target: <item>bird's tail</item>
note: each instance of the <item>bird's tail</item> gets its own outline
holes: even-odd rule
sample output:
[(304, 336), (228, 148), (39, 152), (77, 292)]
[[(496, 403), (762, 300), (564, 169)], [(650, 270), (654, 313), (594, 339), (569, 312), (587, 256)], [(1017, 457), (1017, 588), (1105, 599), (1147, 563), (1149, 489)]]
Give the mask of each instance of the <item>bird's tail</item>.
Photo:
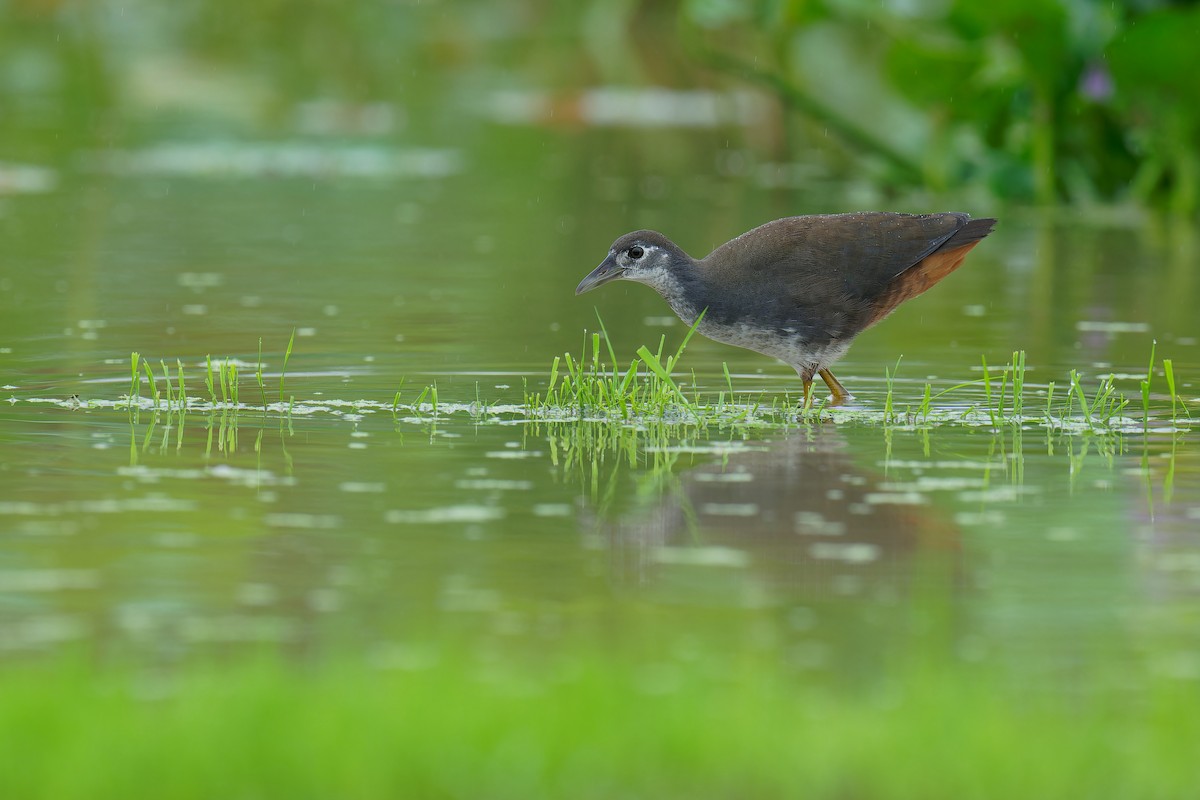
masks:
[(991, 232), (997, 220), (992, 218), (971, 219), (953, 234), (942, 246), (894, 279), (884, 294), (880, 297), (877, 308), (868, 325), (872, 325), (884, 318), (901, 303), (926, 291), (958, 268), (971, 250)]
[(939, 252), (955, 249), (976, 243), (990, 234), (998, 221), (993, 218), (970, 219), (964, 226), (960, 228), (939, 248)]

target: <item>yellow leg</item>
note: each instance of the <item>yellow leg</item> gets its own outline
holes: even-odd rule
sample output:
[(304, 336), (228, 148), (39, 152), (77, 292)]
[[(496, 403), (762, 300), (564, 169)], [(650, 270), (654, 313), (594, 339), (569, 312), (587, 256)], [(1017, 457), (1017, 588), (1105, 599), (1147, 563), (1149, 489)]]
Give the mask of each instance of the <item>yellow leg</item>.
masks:
[(812, 400), (812, 380), (807, 378), (802, 377), (803, 389), (803, 399), (801, 409), (807, 409), (811, 406)]
[(851, 399), (851, 395), (828, 369), (820, 369), (818, 373), (824, 381), (832, 393), (831, 405), (836, 406), (844, 404), (847, 400)]

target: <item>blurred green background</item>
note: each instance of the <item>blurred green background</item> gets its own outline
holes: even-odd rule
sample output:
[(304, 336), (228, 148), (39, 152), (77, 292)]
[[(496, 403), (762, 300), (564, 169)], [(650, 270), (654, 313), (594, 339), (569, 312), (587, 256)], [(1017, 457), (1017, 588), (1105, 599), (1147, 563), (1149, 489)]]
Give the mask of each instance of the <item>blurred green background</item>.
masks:
[[(726, 120), (753, 113), (754, 124), (721, 132), (753, 150), (755, 163), (725, 162), (727, 172), (762, 167), (764, 162), (804, 163), (775, 173), (776, 181), (864, 180), (880, 191), (971, 188), (998, 198), (1022, 202), (1127, 203), (1189, 213), (1196, 211), (1200, 92), (1192, 76), (1200, 10), (1195, 4), (1145, 0), (1099, 3), (1082, 0), (1000, 0), (988, 3), (918, 0), (866, 3), (855, 0), (615, 0), (611, 2), (367, 2), (190, 0), (176, 3), (7, 0), (0, 7), (0, 109), (4, 160), (75, 169), (84, 154), (169, 138), (320, 136), (451, 143), (505, 158), (505, 142), (481, 143), (489, 118), (583, 127), (611, 124), (653, 127), (655, 114), (703, 126), (711, 114)], [(588, 95), (600, 86), (755, 92), (751, 98), (660, 99)], [(628, 143), (658, 159), (672, 155), (650, 142)], [(4, 174), (0, 187), (36, 179)]]

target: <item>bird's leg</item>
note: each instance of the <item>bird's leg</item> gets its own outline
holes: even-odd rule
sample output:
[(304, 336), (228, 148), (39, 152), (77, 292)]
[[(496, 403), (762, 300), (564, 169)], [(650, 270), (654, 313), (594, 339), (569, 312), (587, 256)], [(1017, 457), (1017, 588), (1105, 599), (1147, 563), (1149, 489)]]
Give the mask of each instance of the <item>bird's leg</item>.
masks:
[(811, 377), (802, 377), (803, 391), (803, 399), (801, 408), (806, 410), (811, 407), (812, 399), (812, 381)]
[(822, 368), (818, 372), (832, 393), (831, 406), (837, 406), (843, 404), (852, 397), (850, 394), (827, 368)]

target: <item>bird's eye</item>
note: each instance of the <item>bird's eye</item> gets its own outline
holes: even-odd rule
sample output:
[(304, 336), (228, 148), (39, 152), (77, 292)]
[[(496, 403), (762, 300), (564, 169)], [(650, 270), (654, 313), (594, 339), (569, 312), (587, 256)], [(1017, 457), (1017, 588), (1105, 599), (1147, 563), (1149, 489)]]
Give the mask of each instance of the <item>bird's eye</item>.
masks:
[(640, 260), (644, 255), (644, 249), (639, 246), (633, 246), (627, 252), (629, 257), (634, 260)]

